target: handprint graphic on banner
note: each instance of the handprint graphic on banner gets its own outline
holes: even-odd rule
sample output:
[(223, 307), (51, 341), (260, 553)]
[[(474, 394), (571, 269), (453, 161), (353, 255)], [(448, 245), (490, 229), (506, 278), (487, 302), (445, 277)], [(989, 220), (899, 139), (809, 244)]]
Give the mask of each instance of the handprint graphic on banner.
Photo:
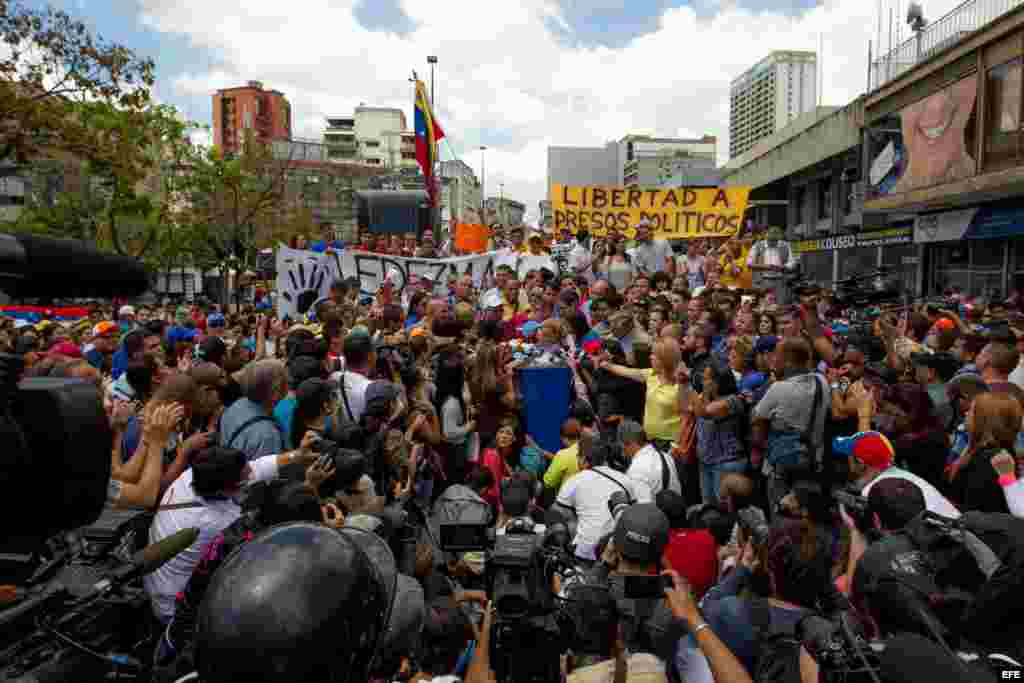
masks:
[(280, 301), (279, 306), (279, 314), (295, 319), (301, 318), (313, 310), (316, 304), (329, 296), (332, 279), (331, 262), (322, 255), (311, 252), (290, 250), (280, 258), (278, 280)]

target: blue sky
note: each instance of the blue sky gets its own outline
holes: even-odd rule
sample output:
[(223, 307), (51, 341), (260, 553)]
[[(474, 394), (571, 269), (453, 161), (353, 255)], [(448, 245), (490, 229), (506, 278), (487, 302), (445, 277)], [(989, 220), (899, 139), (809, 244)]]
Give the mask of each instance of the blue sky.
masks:
[[(823, 57), (824, 104), (845, 104), (863, 89), (868, 40), (873, 38), (876, 0), (459, 0), (291, 0), (285, 3), (256, 0), (52, 0), (54, 4), (86, 20), (97, 32), (156, 60), (156, 98), (178, 107), (188, 118), (209, 125), (213, 91), (255, 79), (285, 93), (293, 106), (293, 129), (300, 135), (318, 137), (326, 115), (350, 113), (359, 104), (402, 107), (411, 121), (413, 96), (408, 77), (414, 68), (427, 75), (426, 55), (439, 55), (436, 112), (450, 139), (441, 157), (459, 156), (479, 172), (479, 144), (487, 145), (487, 187), (504, 184), (506, 194), (525, 202), (531, 215), (546, 192), (547, 147), (562, 145), (600, 145), (629, 133), (717, 135), (721, 162), (728, 148), (728, 82), (774, 49), (816, 50), (821, 36), (826, 47)], [(935, 17), (958, 0), (928, 0)], [(40, 0), (22, 0), (40, 7)]]

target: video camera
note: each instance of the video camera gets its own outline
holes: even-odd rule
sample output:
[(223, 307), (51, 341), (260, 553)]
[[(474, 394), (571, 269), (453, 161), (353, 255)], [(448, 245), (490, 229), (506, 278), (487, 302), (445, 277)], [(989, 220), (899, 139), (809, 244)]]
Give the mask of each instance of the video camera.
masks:
[[(439, 527), (441, 549), (447, 552), (485, 552), (485, 585), (496, 609), (491, 635), (491, 664), (498, 681), (546, 682), (559, 680), (560, 654), (571, 648), (574, 652), (598, 654), (597, 649), (608, 647), (607, 638), (596, 637), (576, 602), (556, 596), (553, 588), (555, 576), (570, 576), (576, 572), (574, 558), (568, 551), (569, 536), (565, 522), (556, 514), (549, 513), (549, 523), (543, 534), (536, 533), (536, 525), (528, 518), (518, 518), (507, 524), (504, 534), (495, 534), (489, 527), (489, 522), (442, 522)], [(587, 595), (587, 605), (594, 605), (599, 596)], [(590, 607), (587, 613), (602, 613), (603, 606)], [(593, 587), (574, 586), (571, 591)]]
[(837, 504), (842, 506), (854, 522), (858, 530), (866, 534), (875, 532), (869, 500), (865, 497), (856, 493), (841, 489), (836, 489), (833, 493), (833, 498)]
[[(0, 679), (28, 676), (33, 680), (79, 680), (137, 668), (132, 646), (139, 643), (138, 622), (149, 606), (141, 587), (131, 582), (177, 552), (178, 545), (141, 556), (97, 549), (83, 528), (94, 528), (104, 512), (111, 475), (111, 432), (97, 385), (80, 380), (32, 378), (22, 381), (23, 359), (18, 355), (0, 354), (0, 433), (5, 449), (0, 462), (0, 516), (7, 524), (0, 536), (0, 584), (15, 586), (15, 598), (0, 611)], [(26, 235), (0, 235), (0, 290), (17, 299), (34, 298), (138, 296), (149, 288), (149, 277), (139, 260), (100, 252), (83, 242)]]

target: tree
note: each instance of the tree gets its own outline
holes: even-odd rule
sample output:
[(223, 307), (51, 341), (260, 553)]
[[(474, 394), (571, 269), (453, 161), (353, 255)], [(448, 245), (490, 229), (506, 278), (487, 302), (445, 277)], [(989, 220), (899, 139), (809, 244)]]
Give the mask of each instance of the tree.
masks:
[[(195, 151), (187, 133), (197, 125), (185, 121), (172, 106), (161, 105), (151, 106), (140, 112), (127, 112), (103, 101), (75, 105), (76, 117), (87, 124), (105, 140), (104, 158), (26, 164), (25, 174), (32, 176), (31, 185), (42, 188), (50, 185), (48, 174), (70, 176), (73, 169), (82, 182), (70, 187), (64, 182), (65, 190), (55, 196), (42, 192), (32, 192), (16, 227), (22, 230), (64, 237), (93, 240), (102, 248), (137, 257), (144, 257), (155, 244), (161, 229), (174, 230), (175, 204), (182, 201), (181, 174), (186, 170)], [(171, 244), (166, 238), (160, 244)]]
[(149, 105), (155, 65), (152, 60), (140, 58), (128, 48), (93, 36), (85, 24), (64, 12), (48, 7), (42, 10), (27, 9), (15, 0), (0, 0), (0, 39), (6, 49), (0, 53), (0, 93), (0, 159), (13, 159), (19, 163), (49, 156), (54, 148), (69, 152), (81, 158), (116, 164), (131, 163), (122, 172), (139, 172), (136, 157), (116, 157), (109, 148), (105, 130), (93, 127), (88, 117), (79, 116), (81, 105), (103, 104), (129, 115), (144, 113)]
[(273, 224), (281, 218), (286, 208), (288, 174), (293, 165), (290, 158), (282, 159), (275, 157), (273, 146), (257, 141), (251, 131), (248, 131), (240, 155), (227, 157), (218, 149), (198, 150), (191, 165), (188, 180), (191, 199), (185, 220), (195, 226), (203, 226), (210, 248), (221, 261), (233, 258), (245, 263), (257, 247), (257, 228), (262, 224)]

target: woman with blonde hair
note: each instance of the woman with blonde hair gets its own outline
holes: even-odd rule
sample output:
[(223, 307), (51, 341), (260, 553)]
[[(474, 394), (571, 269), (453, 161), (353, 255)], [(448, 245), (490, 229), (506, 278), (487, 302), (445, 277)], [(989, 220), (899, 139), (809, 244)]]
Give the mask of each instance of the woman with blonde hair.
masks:
[(643, 424), (645, 433), (661, 450), (667, 450), (668, 445), (678, 436), (682, 414), (679, 387), (676, 381), (676, 371), (682, 360), (680, 345), (672, 338), (661, 337), (655, 342), (652, 351), (650, 369), (638, 369), (612, 363), (606, 360), (601, 362), (601, 367), (618, 376), (646, 384), (646, 395)]
[(997, 474), (991, 462), (994, 456), (1004, 451), (1013, 454), (1016, 440), (1022, 421), (1022, 408), (1017, 398), (1008, 393), (983, 393), (976, 397), (966, 417), (965, 424), (970, 444), (966, 450), (946, 471), (950, 480), (952, 497), (962, 511), (976, 511), (1009, 514), (1009, 510), (998, 480)]

